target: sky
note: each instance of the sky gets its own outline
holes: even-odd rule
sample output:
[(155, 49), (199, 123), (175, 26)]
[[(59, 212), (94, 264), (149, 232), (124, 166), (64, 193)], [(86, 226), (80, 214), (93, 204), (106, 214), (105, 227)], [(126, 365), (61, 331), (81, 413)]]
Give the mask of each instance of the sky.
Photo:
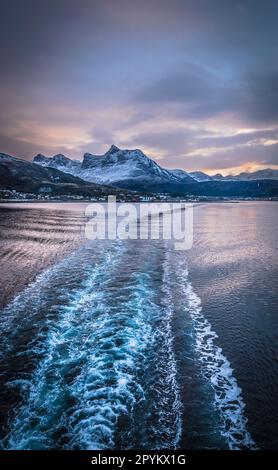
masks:
[(0, 152), (31, 160), (38, 152), (50, 156), (59, 153), (81, 160), (85, 151), (102, 155), (113, 143), (121, 148), (139, 148), (164, 167), (181, 168), (188, 171), (201, 170), (211, 173), (235, 174), (267, 167), (278, 168), (278, 0), (23, 0), (0, 0)]

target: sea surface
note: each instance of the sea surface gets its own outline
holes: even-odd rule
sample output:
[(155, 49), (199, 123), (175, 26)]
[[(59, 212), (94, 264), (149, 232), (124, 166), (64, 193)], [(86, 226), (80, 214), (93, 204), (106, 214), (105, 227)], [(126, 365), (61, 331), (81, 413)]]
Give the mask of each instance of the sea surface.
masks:
[(0, 205), (0, 239), (1, 243), (0, 298), (0, 449), (278, 449), (278, 270), (277, 266), (278, 206), (276, 202), (200, 203), (194, 207), (194, 243), (189, 251), (176, 251), (170, 242), (163, 240), (88, 240), (85, 236), (85, 203), (9, 203)]

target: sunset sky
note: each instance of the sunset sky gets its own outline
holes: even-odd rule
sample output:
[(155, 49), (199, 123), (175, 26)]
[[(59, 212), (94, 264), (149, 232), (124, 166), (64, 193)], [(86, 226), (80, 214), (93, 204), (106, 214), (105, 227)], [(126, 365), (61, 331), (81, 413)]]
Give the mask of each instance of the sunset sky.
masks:
[(0, 0), (0, 48), (1, 62), (0, 85), (0, 152), (29, 159), (39, 152), (49, 156), (59, 153), (81, 160), (84, 152), (104, 153), (112, 143), (122, 148), (140, 148), (165, 167), (207, 171), (212, 174), (220, 171), (225, 174), (265, 167), (278, 167), (278, 0), (273, 0), (47, 0)]

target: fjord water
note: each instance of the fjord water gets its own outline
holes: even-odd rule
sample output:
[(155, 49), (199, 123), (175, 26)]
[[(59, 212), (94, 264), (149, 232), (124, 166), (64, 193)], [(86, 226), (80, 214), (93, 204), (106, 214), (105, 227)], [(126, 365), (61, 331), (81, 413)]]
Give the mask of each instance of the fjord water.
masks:
[(1, 317), (0, 391), (1, 449), (88, 449), (123, 448), (152, 449), (167, 448), (201, 449), (205, 448), (230, 449), (277, 448), (278, 404), (277, 232), (277, 206), (275, 202), (199, 204), (194, 210), (194, 244), (190, 251), (175, 251), (168, 241), (86, 240), (84, 234), (84, 204), (5, 204), (0, 207), (1, 241)]

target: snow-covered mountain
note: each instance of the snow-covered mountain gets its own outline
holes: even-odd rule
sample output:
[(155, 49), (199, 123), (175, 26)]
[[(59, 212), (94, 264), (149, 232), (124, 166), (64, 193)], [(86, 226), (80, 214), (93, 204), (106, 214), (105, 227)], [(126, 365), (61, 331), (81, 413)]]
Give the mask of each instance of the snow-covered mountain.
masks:
[(212, 179), (215, 180), (224, 180), (225, 178), (222, 174), (218, 173), (216, 174), (211, 176)]
[[(161, 167), (138, 150), (121, 150), (113, 146), (107, 153), (99, 157), (86, 153), (82, 162), (72, 160), (62, 155), (57, 155), (50, 159), (39, 154), (35, 159), (36, 163), (32, 163), (23, 159), (15, 158), (5, 154), (0, 154), (0, 190), (13, 190), (25, 193), (40, 194), (50, 194), (54, 196), (61, 196), (102, 197), (111, 194), (131, 196), (130, 191), (157, 194), (163, 193), (173, 196), (233, 197), (278, 197), (278, 180), (268, 179), (255, 180), (215, 179), (198, 182), (182, 170), (168, 170)], [(103, 181), (112, 183), (108, 186), (103, 184)], [(89, 182), (84, 178), (90, 178)]]
[(194, 171), (196, 172), (191, 172), (188, 174), (196, 180), (196, 181), (200, 182), (213, 180), (214, 178), (201, 171)]
[(208, 181), (215, 181), (219, 180), (232, 181), (240, 181), (263, 180), (267, 179), (274, 180), (278, 180), (278, 170), (268, 168), (266, 169), (260, 170), (253, 172), (243, 172), (237, 175), (232, 175), (224, 176), (219, 173), (211, 176), (201, 171), (190, 172), (189, 175), (199, 182)]
[[(40, 194), (47, 194), (53, 196), (59, 196), (63, 195), (72, 196), (94, 197), (105, 196), (112, 194), (118, 195), (119, 191), (115, 188), (84, 181), (84, 180), (73, 175), (46, 165), (37, 165), (31, 162), (2, 153), (0, 153), (0, 190), (13, 190), (25, 193)], [(60, 160), (66, 163), (65, 159)], [(128, 196), (128, 191), (124, 193)]]
[(33, 163), (39, 164), (40, 166), (54, 168), (64, 172), (74, 174), (74, 168), (78, 169), (80, 165), (80, 161), (72, 160), (62, 154), (58, 154), (54, 156), (49, 158), (41, 154), (39, 154), (33, 159)]
[(173, 169), (167, 171), (170, 171), (172, 175), (173, 175), (180, 181), (189, 181), (188, 178), (189, 175), (192, 179), (192, 176), (190, 174), (183, 170), (179, 169)]
[(168, 183), (179, 183), (190, 182), (194, 183), (194, 179), (189, 174), (182, 170), (169, 170), (162, 167), (157, 163), (148, 157), (140, 149), (130, 150), (124, 150), (120, 149), (114, 145), (103, 155), (94, 155), (86, 152), (82, 162), (70, 159), (60, 154), (50, 158), (44, 156), (39, 154), (34, 158), (33, 162), (41, 166), (55, 168), (61, 171), (66, 172), (90, 182), (109, 185), (132, 180), (137, 183), (141, 182)]
[(102, 185), (107, 185), (131, 191), (154, 193), (165, 193), (173, 195), (197, 195), (231, 197), (267, 197), (276, 196), (278, 180), (275, 170), (267, 170), (253, 173), (241, 174), (237, 176), (225, 177), (220, 174), (210, 176), (202, 172), (194, 172), (190, 174), (185, 171), (177, 169), (172, 170), (164, 168), (148, 157), (139, 149), (131, 150), (121, 149), (113, 145), (104, 155), (96, 155), (85, 153), (82, 161), (73, 160), (63, 155), (59, 154), (49, 158), (39, 154), (33, 159), (34, 166), (38, 166), (59, 171), (78, 178), (86, 182)]
[(269, 168), (265, 168), (267, 169), (258, 170), (254, 172), (243, 172), (238, 175), (234, 176), (228, 176), (224, 178), (227, 180), (239, 180), (243, 181), (250, 180), (261, 180), (265, 179), (278, 180), (278, 170), (273, 169)]

